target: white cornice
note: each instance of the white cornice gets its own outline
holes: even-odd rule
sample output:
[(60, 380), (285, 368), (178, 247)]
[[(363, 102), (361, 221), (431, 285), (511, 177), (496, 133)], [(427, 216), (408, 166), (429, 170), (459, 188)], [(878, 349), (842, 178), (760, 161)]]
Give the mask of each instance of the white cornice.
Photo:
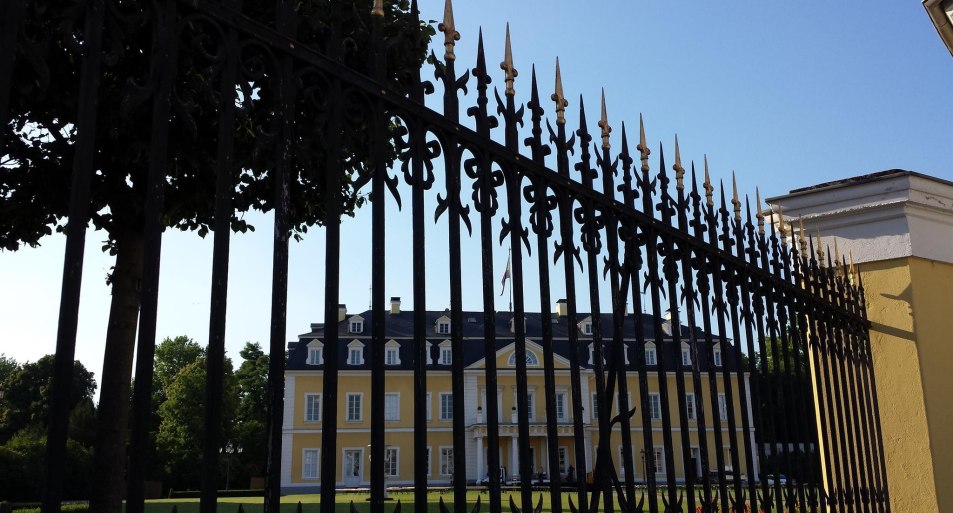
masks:
[(801, 219), (807, 234), (815, 238), (819, 231), (825, 244), (833, 246), (835, 239), (842, 254), (851, 253), (856, 263), (878, 261), (913, 256), (953, 263), (953, 183), (915, 173), (898, 170), (811, 188), (797, 190), (787, 195), (767, 199), (775, 214), (781, 207), (787, 224), (797, 227)]

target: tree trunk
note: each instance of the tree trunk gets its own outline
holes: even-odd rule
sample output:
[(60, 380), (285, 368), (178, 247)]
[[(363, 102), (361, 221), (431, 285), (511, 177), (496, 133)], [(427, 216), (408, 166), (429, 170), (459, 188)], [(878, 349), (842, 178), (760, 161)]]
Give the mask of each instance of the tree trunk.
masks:
[(112, 297), (105, 344), (105, 351), (102, 375), (93, 471), (94, 480), (90, 500), (90, 510), (99, 513), (121, 513), (126, 463), (126, 444), (128, 429), (128, 413), (130, 402), (130, 385), (140, 303), (140, 287), (143, 263), (143, 234), (126, 232), (116, 236), (116, 264), (111, 277)]

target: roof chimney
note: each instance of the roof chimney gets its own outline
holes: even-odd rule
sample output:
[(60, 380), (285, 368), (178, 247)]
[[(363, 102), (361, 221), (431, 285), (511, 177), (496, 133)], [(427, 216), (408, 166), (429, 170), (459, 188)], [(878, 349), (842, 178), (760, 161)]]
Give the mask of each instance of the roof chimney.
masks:
[(390, 311), (391, 315), (400, 313), (400, 297), (391, 297), (390, 302)]
[(566, 299), (559, 299), (556, 304), (556, 313), (557, 317), (563, 317), (568, 315), (568, 304)]
[(340, 322), (345, 320), (347, 312), (345, 304), (339, 304), (338, 307), (338, 321)]

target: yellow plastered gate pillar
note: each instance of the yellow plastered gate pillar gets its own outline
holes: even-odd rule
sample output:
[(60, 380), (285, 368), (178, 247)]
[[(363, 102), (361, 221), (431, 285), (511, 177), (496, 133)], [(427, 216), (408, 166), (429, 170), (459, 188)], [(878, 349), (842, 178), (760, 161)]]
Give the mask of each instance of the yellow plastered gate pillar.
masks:
[(802, 220), (804, 232), (816, 238), (819, 232), (825, 246), (837, 244), (842, 255), (853, 255), (865, 291), (867, 316), (871, 324), (870, 339), (888, 488), (892, 512), (933, 511), (953, 513), (953, 183), (906, 170), (891, 170), (790, 191), (788, 195), (768, 199), (774, 212), (783, 211), (784, 222), (797, 226)]

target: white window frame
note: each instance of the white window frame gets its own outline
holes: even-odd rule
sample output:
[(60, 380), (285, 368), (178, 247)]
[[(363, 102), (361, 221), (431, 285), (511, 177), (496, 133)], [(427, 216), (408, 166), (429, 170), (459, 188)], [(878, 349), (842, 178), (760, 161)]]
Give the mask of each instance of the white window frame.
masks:
[(592, 393), (592, 419), (598, 423), (599, 418), (599, 414), (598, 393)]
[(582, 330), (581, 330), (584, 335), (591, 336), (593, 333), (592, 323), (591, 321), (589, 322), (583, 322), (582, 325)]
[(317, 365), (323, 365), (323, 344), (311, 342), (315, 345), (308, 344), (308, 351), (307, 364), (312, 366)]
[(428, 421), (432, 420), (432, 393), (427, 391), (426, 396), (426, 405), (425, 409), (426, 415), (426, 420)]
[[(528, 367), (539, 367), (539, 360), (537, 356), (532, 350), (526, 349), (526, 356), (525, 360)], [(516, 352), (514, 351), (510, 356), (508, 360), (508, 367), (516, 367)]]
[(391, 340), (385, 344), (385, 365), (389, 366), (393, 366), (400, 365), (400, 356), (399, 352), (400, 344), (393, 340)]
[(569, 448), (566, 446), (559, 446), (557, 450), (557, 463), (560, 474), (564, 474), (568, 472), (569, 460)]
[(664, 448), (662, 447), (655, 447), (653, 448), (655, 455), (655, 472), (657, 475), (666, 473), (665, 465)]
[(453, 446), (441, 446), (439, 456), (440, 460), (439, 464), (440, 468), (439, 470), (441, 476), (453, 476), (454, 467), (453, 454)]
[(426, 456), (427, 460), (426, 465), (426, 475), (431, 477), (432, 473), (432, 447), (427, 445), (426, 452)]
[(306, 393), (304, 396), (304, 422), (321, 422), (321, 393)]
[[(399, 453), (400, 451), (398, 446), (389, 446), (385, 448), (384, 475), (387, 477), (399, 477)], [(386, 456), (389, 451), (391, 454), (389, 458)]]
[(662, 412), (660, 394), (656, 393), (649, 393), (648, 395), (649, 411), (651, 420), (656, 421), (660, 421), (662, 418)]
[(716, 345), (713, 350), (713, 358), (715, 367), (722, 367), (723, 363), (722, 356), (722, 351), (720, 345)]
[(364, 365), (365, 361), (364, 356), (364, 349), (365, 347), (363, 343), (355, 339), (347, 345), (348, 353), (347, 364), (353, 366)]
[[(302, 480), (315, 480), (319, 479), (320, 455), (320, 448), (304, 448), (302, 451)], [(309, 454), (313, 454), (313, 462), (309, 462)], [(313, 472), (309, 472), (310, 469)]]
[(727, 405), (726, 398), (724, 393), (719, 393), (718, 397), (719, 417), (721, 421), (727, 421), (728, 419)]
[(528, 419), (531, 423), (535, 421), (535, 408), (536, 404), (535, 397), (535, 390), (528, 390), (526, 402)]
[(647, 342), (645, 345), (645, 366), (657, 366), (657, 350), (656, 345), (652, 342)]
[(441, 365), (452, 365), (453, 356), (451, 347), (440, 347), (440, 357), (439, 361)]
[(691, 349), (689, 344), (682, 342), (681, 347), (681, 362), (683, 366), (691, 366), (692, 364)]
[[(439, 394), (440, 406), (440, 421), (452, 421), (453, 417), (453, 394), (450, 392), (442, 392)], [(445, 399), (449, 400), (449, 408), (445, 408)]]
[(363, 324), (364, 324), (363, 320), (354, 320), (353, 318), (348, 321), (348, 332), (354, 334), (359, 334), (363, 333)]
[(685, 400), (687, 416), (687, 420), (692, 421), (696, 420), (696, 395), (692, 392), (685, 392)]
[(450, 322), (446, 321), (441, 321), (437, 323), (437, 328), (436, 333), (442, 335), (450, 335)]
[(555, 395), (554, 408), (555, 406), (555, 415), (557, 422), (569, 422), (568, 407), (568, 393), (564, 391), (557, 391)]
[[(400, 392), (391, 392), (389, 393), (385, 393), (385, 397), (384, 418), (385, 422), (398, 422), (400, 419)], [(393, 400), (394, 402), (393, 411), (390, 411), (390, 407), (388, 404), (388, 400)]]
[[(347, 422), (363, 422), (363, 393), (359, 392), (355, 392), (353, 393), (347, 393), (345, 403), (346, 413), (345, 417)], [(356, 399), (357, 405), (357, 415), (355, 419), (352, 415), (352, 399)]]

